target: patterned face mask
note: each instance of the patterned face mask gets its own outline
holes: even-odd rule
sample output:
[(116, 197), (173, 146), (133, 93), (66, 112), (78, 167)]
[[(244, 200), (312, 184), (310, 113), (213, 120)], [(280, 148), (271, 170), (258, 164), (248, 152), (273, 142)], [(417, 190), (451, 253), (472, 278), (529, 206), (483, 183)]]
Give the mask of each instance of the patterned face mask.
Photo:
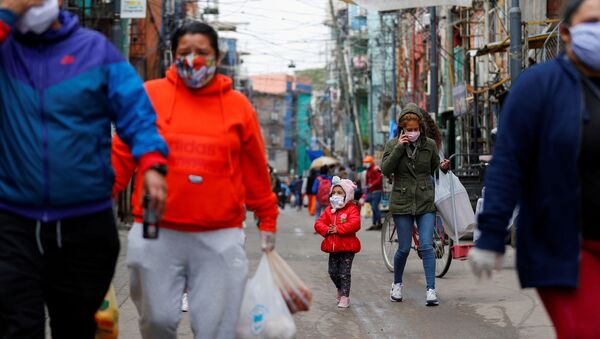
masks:
[(180, 77), (187, 87), (194, 89), (198, 89), (207, 85), (214, 77), (217, 70), (216, 59), (212, 56), (199, 56), (192, 53), (185, 56), (178, 57), (175, 61), (175, 66), (179, 77)]

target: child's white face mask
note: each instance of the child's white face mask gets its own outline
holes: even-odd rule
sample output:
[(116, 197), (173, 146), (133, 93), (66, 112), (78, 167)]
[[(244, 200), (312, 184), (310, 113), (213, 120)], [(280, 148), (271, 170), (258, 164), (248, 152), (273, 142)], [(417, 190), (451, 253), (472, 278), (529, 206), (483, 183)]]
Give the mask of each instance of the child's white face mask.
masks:
[(330, 202), (333, 209), (338, 209), (342, 207), (343, 207), (345, 198), (341, 195), (337, 195), (335, 194), (330, 197)]

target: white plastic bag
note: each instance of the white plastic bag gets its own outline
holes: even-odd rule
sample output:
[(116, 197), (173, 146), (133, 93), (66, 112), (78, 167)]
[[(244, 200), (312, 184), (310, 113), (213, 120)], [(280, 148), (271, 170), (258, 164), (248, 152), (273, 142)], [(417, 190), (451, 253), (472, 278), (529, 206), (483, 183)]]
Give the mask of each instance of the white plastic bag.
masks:
[(279, 290), (275, 284), (273, 278), (266, 255), (263, 255), (256, 272), (253, 278), (249, 280), (246, 287), (239, 321), (237, 329), (237, 339), (291, 339), (296, 337), (296, 326), (293, 318)]
[(475, 224), (475, 216), (467, 191), (458, 178), (450, 170), (446, 173), (439, 171), (439, 180), (436, 176), (435, 187), (435, 204), (439, 213), (442, 217), (446, 228), (446, 233), (453, 237), (459, 238), (464, 235), (473, 231)]

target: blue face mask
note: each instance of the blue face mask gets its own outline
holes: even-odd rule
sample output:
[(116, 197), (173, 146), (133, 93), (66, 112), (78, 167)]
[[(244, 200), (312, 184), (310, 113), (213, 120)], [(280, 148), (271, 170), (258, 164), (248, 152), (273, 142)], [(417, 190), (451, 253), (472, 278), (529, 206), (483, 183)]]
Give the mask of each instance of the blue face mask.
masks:
[(600, 22), (595, 23), (582, 23), (572, 27), (569, 30), (571, 35), (573, 52), (581, 62), (594, 71), (600, 71)]

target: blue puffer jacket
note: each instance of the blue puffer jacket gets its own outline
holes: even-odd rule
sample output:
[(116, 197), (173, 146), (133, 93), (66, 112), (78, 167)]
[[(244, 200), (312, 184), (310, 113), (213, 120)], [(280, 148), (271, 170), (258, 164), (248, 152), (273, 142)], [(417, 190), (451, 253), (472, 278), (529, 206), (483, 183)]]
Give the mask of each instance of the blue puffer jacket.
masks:
[(58, 30), (50, 30), (42, 35), (23, 35), (13, 32), (17, 17), (10, 11), (0, 9), (0, 208), (39, 220), (49, 221), (91, 213), (110, 207), (114, 175), (110, 161), (111, 143), (111, 122), (114, 122), (118, 134), (131, 148), (136, 159), (159, 152), (166, 157), (167, 147), (155, 125), (155, 113), (145, 93), (141, 79), (108, 40), (97, 32), (79, 27), (77, 16), (61, 11), (60, 20), (62, 27)]
[(582, 91), (580, 74), (571, 62), (563, 54), (556, 59), (525, 71), (511, 91), (501, 113), (498, 139), (492, 162), (486, 174), (486, 193), (484, 209), (479, 218), (479, 229), (483, 232), (477, 243), (478, 248), (504, 253), (506, 229), (516, 204), (520, 205), (517, 233), (517, 266), (522, 287), (576, 287), (578, 283), (581, 246), (580, 215), (581, 193), (578, 168), (582, 123), (588, 114)]

